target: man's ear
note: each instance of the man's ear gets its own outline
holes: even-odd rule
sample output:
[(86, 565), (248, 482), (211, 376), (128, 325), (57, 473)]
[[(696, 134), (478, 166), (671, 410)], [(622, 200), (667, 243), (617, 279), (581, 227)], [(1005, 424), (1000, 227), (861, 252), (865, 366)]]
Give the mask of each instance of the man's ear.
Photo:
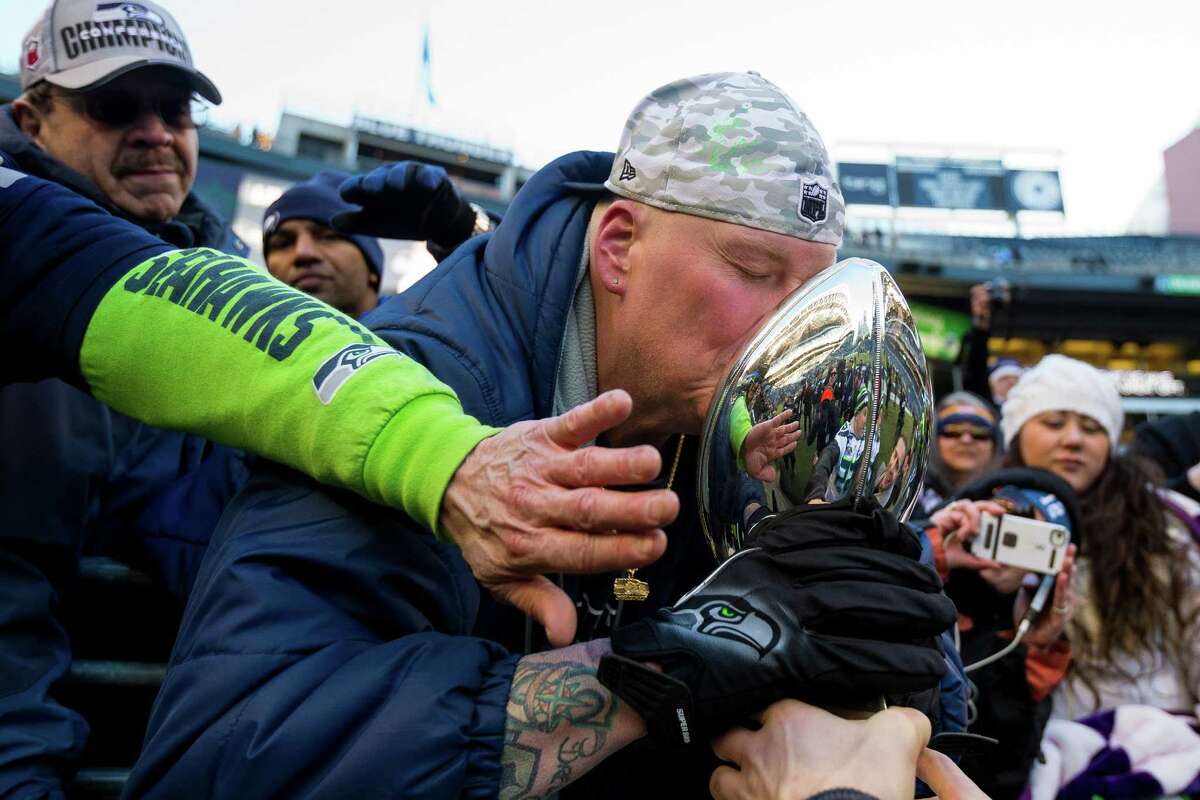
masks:
[(381, 281), (381, 275), (372, 270), (368, 269), (368, 286), (377, 293), (380, 291)]
[(632, 267), (630, 255), (642, 218), (639, 210), (631, 200), (617, 200), (609, 205), (602, 215), (597, 227), (592, 256), (592, 267), (601, 285), (608, 291), (618, 295), (624, 295), (629, 274)]
[(35, 143), (41, 146), (39, 138), (43, 122), (43, 113), (23, 99), (17, 98), (12, 103), (12, 112), (18, 127), (25, 136)]

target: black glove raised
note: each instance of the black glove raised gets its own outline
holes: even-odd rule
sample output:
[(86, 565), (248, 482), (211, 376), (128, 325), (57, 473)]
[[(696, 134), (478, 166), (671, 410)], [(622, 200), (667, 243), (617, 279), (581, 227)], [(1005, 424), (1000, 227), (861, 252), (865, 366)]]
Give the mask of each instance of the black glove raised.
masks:
[[(919, 563), (920, 545), (916, 535), (871, 501), (860, 501), (857, 511), (847, 502), (790, 509), (762, 524), (751, 542), (673, 606), (613, 632), (612, 653), (601, 661), (599, 679), (643, 716), (652, 737), (671, 747), (716, 734), (780, 699), (790, 697), (829, 707), (863, 707), (884, 695), (920, 691), (936, 686), (946, 669), (938, 635), (953, 624), (957, 615), (932, 567)], [(652, 662), (662, 668), (661, 674), (639, 662)]]
[(443, 168), (418, 162), (406, 161), (379, 167), (366, 174), (347, 179), (339, 189), (344, 200), (361, 206), (362, 210), (342, 213), (334, 217), (334, 226), (340, 231), (395, 239), (428, 240), (451, 250), (472, 235), (476, 218), (475, 210), (463, 199)]

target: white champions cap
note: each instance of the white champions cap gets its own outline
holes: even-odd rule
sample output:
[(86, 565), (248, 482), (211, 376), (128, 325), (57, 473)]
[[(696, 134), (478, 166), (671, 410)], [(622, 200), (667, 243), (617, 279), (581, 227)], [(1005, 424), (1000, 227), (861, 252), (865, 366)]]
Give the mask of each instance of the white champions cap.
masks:
[(102, 0), (55, 0), (23, 39), (20, 60), (21, 87), (23, 91), (43, 80), (66, 89), (85, 90), (101, 85), (132, 70), (146, 66), (162, 66), (174, 68), (185, 74), (198, 94), (213, 104), (221, 103), (221, 95), (213, 83), (193, 66), (192, 56), (179, 24), (163, 7), (151, 2), (106, 2)]

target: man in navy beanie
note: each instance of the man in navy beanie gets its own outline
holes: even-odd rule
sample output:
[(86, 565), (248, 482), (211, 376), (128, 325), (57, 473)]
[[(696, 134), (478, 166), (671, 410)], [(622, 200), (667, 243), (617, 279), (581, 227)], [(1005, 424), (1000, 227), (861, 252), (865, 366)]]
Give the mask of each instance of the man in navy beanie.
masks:
[(415, 161), (404, 161), (379, 167), (364, 175), (355, 176), (327, 170), (288, 190), (264, 212), (263, 250), (268, 268), (275, 277), (318, 298), (352, 316), (360, 316), (377, 306), (384, 257), (376, 237), (425, 241), (429, 252), (440, 261), (468, 238), (490, 231), (492, 221), (484, 210), (465, 200), (443, 168)]
[(358, 317), (373, 309), (378, 303), (384, 256), (378, 240), (370, 236), (344, 233), (335, 229), (333, 221), (336, 214), (354, 211), (357, 207), (344, 201), (338, 193), (339, 186), (351, 176), (341, 172), (326, 171), (290, 188), (266, 210), (263, 225), (263, 253), (269, 270), (274, 277), (319, 299), (351, 316)]

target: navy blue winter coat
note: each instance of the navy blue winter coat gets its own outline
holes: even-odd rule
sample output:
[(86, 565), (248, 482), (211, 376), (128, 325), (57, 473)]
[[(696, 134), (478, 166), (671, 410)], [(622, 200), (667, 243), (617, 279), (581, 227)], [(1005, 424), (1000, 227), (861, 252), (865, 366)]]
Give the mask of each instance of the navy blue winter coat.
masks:
[[(79, 389), (61, 380), (0, 386), (0, 797), (63, 797), (63, 777), (71, 772), (89, 730), (81, 716), (56, 700), (56, 686), (70, 666), (73, 649), (57, 612), (63, 594), (72, 588), (81, 554), (111, 555), (137, 563), (181, 597), (187, 590), (221, 510), (247, 477), (242, 454), (194, 436), (153, 428), (114, 412)], [(115, 214), (91, 184), (37, 148), (15, 127), (9, 107), (0, 107), (0, 147), (6, 163), (77, 191)], [(189, 197), (176, 221), (153, 226), (152, 232), (180, 246), (205, 245), (245, 253), (244, 245), (197, 199)], [(57, 243), (36, 243), (27, 258), (35, 261), (70, 238), (68, 231), (54, 231)], [(20, 266), (5, 264), (5, 273), (23, 275)]]
[[(521, 617), (482, 594), (456, 548), (439, 542), (406, 517), (348, 494), (322, 488), (291, 472), (264, 464), (226, 512), (205, 556), (149, 726), (145, 747), (126, 788), (128, 797), (495, 797), (500, 787), (505, 708), (524, 630)], [(613, 154), (582, 152), (562, 157), (536, 174), (516, 197), (495, 233), (470, 240), (409, 291), (385, 302), (366, 320), (386, 341), (421, 361), (456, 390), (466, 411), (495, 426), (550, 415), (561, 340), (591, 211), (599, 194), (579, 184), (597, 185), (607, 177)], [(625, 607), (626, 622), (676, 598), (708, 573), (713, 563), (698, 528), (691, 484), (696, 448), (690, 446), (679, 469), (682, 518), (667, 529), (668, 549), (662, 560), (639, 573), (651, 584), (652, 601)], [(709, 767), (672, 769), (660, 755), (650, 763), (645, 747), (635, 743), (567, 789), (565, 795), (609, 794), (609, 784), (623, 784), (626, 796), (692, 796), (682, 786), (706, 787)], [(612, 624), (610, 575), (567, 580), (566, 587), (581, 611), (580, 639), (606, 635)]]

